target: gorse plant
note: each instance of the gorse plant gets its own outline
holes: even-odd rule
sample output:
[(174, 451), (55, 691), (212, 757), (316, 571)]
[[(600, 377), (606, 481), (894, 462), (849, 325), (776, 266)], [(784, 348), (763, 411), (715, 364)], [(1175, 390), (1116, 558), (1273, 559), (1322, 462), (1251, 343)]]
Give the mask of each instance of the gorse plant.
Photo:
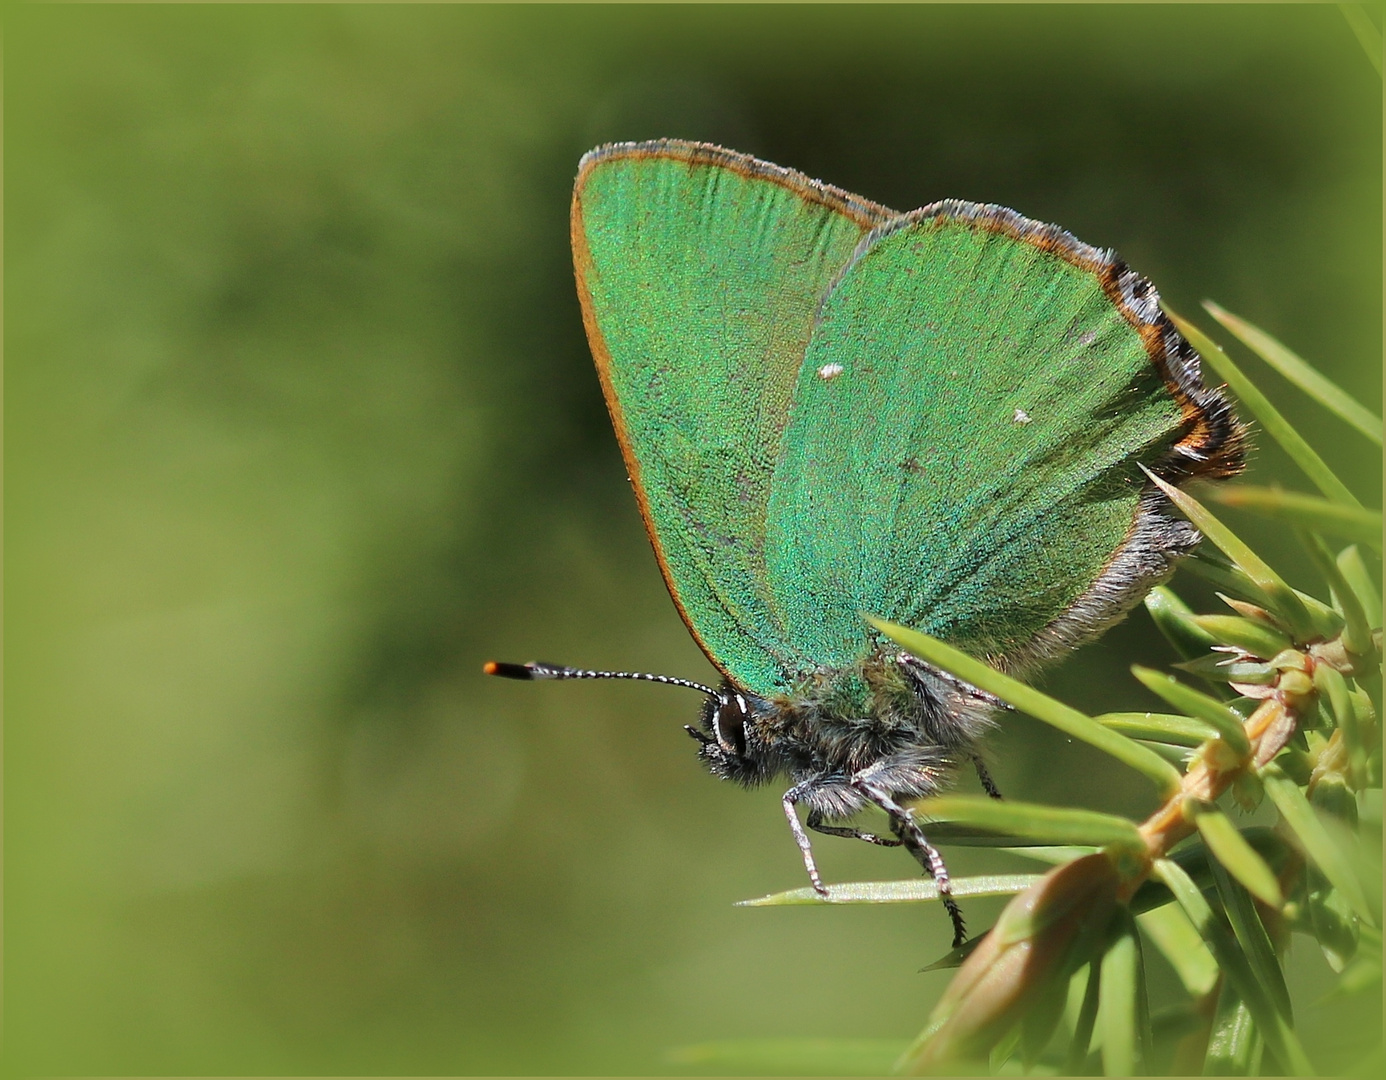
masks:
[[(1283, 962), (1293, 933), (1312, 937), (1337, 975), (1336, 995), (1379, 992), (1381, 977), (1380, 841), (1363, 833), (1380, 827), (1382, 607), (1360, 549), (1381, 549), (1381, 515), (1364, 507), (1218, 346), (1195, 326), (1175, 317), (1179, 327), (1269, 436), (1281, 445), (1320, 491), (1322, 497), (1243, 485), (1209, 490), (1215, 500), (1269, 518), (1295, 532), (1325, 588), (1319, 598), (1294, 589), (1198, 499), (1151, 477), (1206, 538), (1185, 569), (1213, 584), (1226, 610), (1198, 615), (1168, 586), (1150, 593), (1145, 608), (1181, 658), (1177, 675), (1137, 666), (1133, 676), (1168, 705), (1166, 713), (1115, 713), (1090, 717), (927, 635), (884, 622), (877, 627), (913, 654), (1109, 755), (1156, 787), (1163, 802), (1143, 823), (1087, 810), (956, 795), (922, 801), (914, 810), (942, 843), (1000, 845), (1053, 866), (1046, 874), (962, 878), (952, 883), (955, 896), (1015, 894), (993, 927), (934, 965), (958, 969), (921, 1034), (896, 1062), (898, 1071), (925, 1073), (974, 1067), (1067, 1073), (1308, 1074), (1316, 1070), (1296, 1031)], [(1208, 311), (1230, 332), (1343, 421), (1351, 434), (1382, 445), (1381, 421), (1263, 331), (1209, 303)], [(804, 888), (749, 903), (879, 903), (938, 899), (932, 881), (835, 885), (824, 898)], [(1152, 945), (1166, 957), (1186, 991), (1183, 1004), (1151, 1016), (1144, 951)], [(1275, 824), (1238, 827), (1236, 817), (1262, 807)]]

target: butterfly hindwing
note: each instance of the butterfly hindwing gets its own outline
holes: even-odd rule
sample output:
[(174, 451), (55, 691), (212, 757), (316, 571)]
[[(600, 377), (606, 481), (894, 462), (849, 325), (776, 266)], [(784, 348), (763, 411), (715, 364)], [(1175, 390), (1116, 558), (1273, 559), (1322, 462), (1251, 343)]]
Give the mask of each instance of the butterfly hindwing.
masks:
[[(1183, 410), (1153, 359), (1141, 326), (1111, 295), (1111, 257), (1001, 209), (958, 204), (944, 210), (918, 212), (870, 237), (823, 304), (798, 382), (772, 487), (766, 552), (773, 599), (795, 638), (813, 637), (821, 664), (846, 665), (867, 646), (861, 611), (922, 629), (978, 654), (1001, 660), (1021, 654), (1084, 596), (1134, 536), (1145, 478), (1140, 468), (1164, 461), (1188, 429)], [(1132, 580), (1098, 598), (1095, 626), (1137, 597), (1151, 582)], [(1167, 562), (1157, 550), (1135, 573), (1157, 576)], [(1189, 530), (1174, 529), (1172, 543), (1188, 542)]]

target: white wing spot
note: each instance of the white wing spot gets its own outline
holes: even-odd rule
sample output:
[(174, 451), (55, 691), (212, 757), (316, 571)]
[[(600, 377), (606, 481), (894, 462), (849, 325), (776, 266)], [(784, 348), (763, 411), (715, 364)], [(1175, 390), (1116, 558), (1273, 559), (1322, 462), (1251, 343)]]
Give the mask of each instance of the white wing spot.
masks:
[(817, 372), (818, 376), (825, 381), (829, 381), (843, 373), (844, 369), (843, 365), (834, 362), (826, 364), (819, 368)]
[(1013, 422), (1019, 424), (1027, 424), (1031, 423), (1032, 419), (1029, 414), (1019, 408), (1015, 408), (1013, 416)]

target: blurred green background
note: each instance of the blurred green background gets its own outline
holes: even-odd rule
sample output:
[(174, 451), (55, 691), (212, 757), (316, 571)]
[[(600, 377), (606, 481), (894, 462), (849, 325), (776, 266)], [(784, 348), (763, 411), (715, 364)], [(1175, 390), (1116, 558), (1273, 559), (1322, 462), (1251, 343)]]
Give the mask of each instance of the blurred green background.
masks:
[[(666, 1069), (668, 1049), (715, 1038), (908, 1038), (947, 979), (918, 970), (947, 949), (947, 921), (933, 908), (735, 909), (732, 901), (803, 884), (775, 790), (747, 794), (704, 775), (682, 730), (699, 705), (687, 692), (631, 684), (521, 685), (483, 679), (482, 660), (536, 658), (712, 678), (665, 594), (630, 495), (583, 338), (566, 241), (569, 188), (580, 154), (601, 141), (669, 136), (713, 140), (805, 171), (902, 210), (945, 197), (1001, 202), (1119, 251), (1187, 314), (1206, 296), (1263, 325), (1373, 407), (1381, 397), (1381, 82), (1333, 6), (1224, 7), (10, 8), (5, 29), (7, 452), (6, 1028), (8, 1068), (21, 1073), (262, 1073), (635, 1072)], [(995, 739), (995, 776), (1006, 794), (1142, 813), (1151, 795), (1133, 775), (1018, 716)], [(1049, 687), (1084, 708), (1139, 707), (1144, 699), (1125, 667), (1170, 656), (1140, 613), (1052, 675)], [(1373, 506), (1381, 483), (1377, 455), (1243, 352), (1237, 354), (1335, 467)], [(906, 856), (823, 838), (816, 847), (829, 880), (910, 877)], [(1293, 971), (1307, 1026), (1329, 975), (1316, 950), (1299, 948)], [(1302, 586), (1293, 543), (1235, 519)], [(1251, 478), (1304, 486), (1273, 447), (1260, 447)], [(952, 851), (955, 874), (1004, 864), (971, 851)], [(997, 906), (972, 902), (971, 924), (985, 927)]]

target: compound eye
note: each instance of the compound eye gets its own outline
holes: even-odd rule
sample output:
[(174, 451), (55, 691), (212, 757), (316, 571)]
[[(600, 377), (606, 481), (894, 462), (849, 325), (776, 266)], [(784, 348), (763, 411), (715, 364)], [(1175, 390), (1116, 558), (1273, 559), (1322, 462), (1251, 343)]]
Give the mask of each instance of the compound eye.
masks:
[(723, 750), (737, 756), (743, 756), (746, 748), (745, 726), (749, 718), (749, 710), (743, 695), (730, 691), (720, 697), (712, 717), (714, 734)]

